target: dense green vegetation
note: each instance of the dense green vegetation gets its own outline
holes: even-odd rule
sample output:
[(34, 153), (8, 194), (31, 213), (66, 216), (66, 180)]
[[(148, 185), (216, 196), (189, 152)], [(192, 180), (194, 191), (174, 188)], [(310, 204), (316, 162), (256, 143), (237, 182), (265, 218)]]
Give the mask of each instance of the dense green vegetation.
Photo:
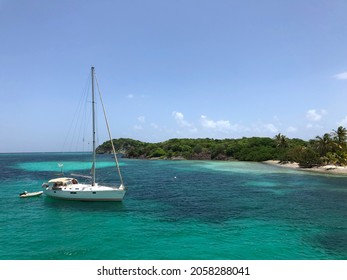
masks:
[[(336, 130), (325, 134), (321, 137), (318, 136), (314, 139), (307, 141), (295, 138), (290, 139), (280, 133), (273, 138), (265, 137), (256, 137), (236, 139), (212, 139), (208, 138), (202, 139), (171, 139), (167, 141), (158, 143), (148, 143), (126, 138), (114, 139), (113, 142), (116, 150), (129, 158), (139, 158), (146, 159), (151, 158), (174, 159), (193, 159), (226, 160), (258, 161), (275, 160), (279, 160), (283, 162), (298, 162), (301, 167), (310, 167), (329, 164), (343, 165), (347, 165), (347, 130), (341, 126)], [(112, 151), (110, 140), (97, 147), (97, 153), (109, 153)]]

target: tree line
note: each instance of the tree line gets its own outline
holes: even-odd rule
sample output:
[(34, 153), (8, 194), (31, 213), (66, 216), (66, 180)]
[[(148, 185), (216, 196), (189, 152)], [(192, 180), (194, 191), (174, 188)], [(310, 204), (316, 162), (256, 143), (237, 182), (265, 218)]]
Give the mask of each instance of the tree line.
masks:
[[(157, 143), (149, 143), (127, 138), (113, 139), (115, 149), (125, 157), (129, 158), (152, 159), (150, 158), (173, 159), (210, 160), (228, 160), (255, 161), (278, 160), (282, 162), (298, 162), (301, 167), (310, 167), (330, 164), (341, 165), (347, 165), (347, 149), (346, 145), (347, 135), (347, 129), (341, 126), (331, 132), (307, 141), (296, 138), (291, 139), (280, 133), (276, 135), (272, 138), (268, 137), (245, 137), (238, 139), (218, 139), (204, 138), (194, 139), (184, 138), (180, 139), (176, 138)], [(97, 147), (97, 153), (111, 153), (112, 150), (110, 140)]]

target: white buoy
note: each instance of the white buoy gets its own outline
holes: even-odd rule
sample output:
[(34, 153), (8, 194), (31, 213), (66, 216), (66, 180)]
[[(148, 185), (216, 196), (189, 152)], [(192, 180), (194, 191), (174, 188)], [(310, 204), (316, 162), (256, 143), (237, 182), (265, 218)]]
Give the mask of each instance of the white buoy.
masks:
[(62, 163), (57, 163), (58, 165), (61, 169), (61, 173), (63, 173), (63, 168), (64, 164)]

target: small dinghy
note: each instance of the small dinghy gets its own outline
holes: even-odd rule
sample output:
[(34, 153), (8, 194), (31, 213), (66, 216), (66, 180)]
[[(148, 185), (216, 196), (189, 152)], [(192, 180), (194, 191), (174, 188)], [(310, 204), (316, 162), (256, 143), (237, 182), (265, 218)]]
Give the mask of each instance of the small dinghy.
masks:
[(26, 191), (18, 195), (22, 198), (31, 197), (39, 196), (42, 195), (43, 191), (35, 192), (28, 192)]

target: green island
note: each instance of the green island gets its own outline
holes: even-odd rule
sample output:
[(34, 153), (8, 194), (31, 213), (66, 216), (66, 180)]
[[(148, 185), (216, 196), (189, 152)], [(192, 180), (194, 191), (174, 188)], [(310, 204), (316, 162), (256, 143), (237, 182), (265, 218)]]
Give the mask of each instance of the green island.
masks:
[[(201, 138), (197, 139), (177, 138), (157, 143), (149, 143), (127, 138), (113, 139), (114, 146), (117, 152), (123, 154), (123, 157), (141, 159), (169, 159), (206, 160), (228, 160), (251, 161), (259, 162), (271, 160), (276, 160), (283, 163), (294, 162), (298, 163), (300, 167), (309, 168), (326, 165), (347, 166), (347, 129), (341, 126), (331, 132), (307, 141), (296, 138), (291, 139), (280, 133), (276, 135), (272, 138), (268, 137), (245, 137), (238, 139), (221, 139)], [(110, 141), (106, 141), (101, 145), (97, 147), (97, 153), (111, 153), (112, 149)]]

